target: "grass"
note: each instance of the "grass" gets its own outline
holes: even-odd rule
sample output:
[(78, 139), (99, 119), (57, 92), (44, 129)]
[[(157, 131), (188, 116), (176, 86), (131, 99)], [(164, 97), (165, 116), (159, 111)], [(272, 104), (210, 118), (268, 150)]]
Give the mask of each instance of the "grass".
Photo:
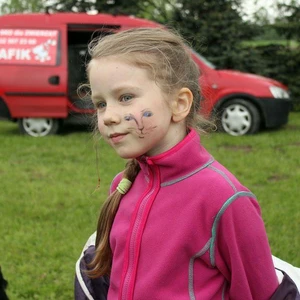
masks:
[[(91, 133), (84, 130), (67, 128), (59, 135), (42, 138), (33, 138), (19, 135), (17, 125), (1, 120), (0, 125), (1, 160), (0, 169), (1, 186), (0, 193), (0, 232), (1, 236), (0, 263), (4, 275), (9, 282), (8, 293), (11, 299), (73, 299), (73, 283), (75, 263), (87, 238), (95, 229), (100, 204), (106, 197), (108, 187), (114, 175), (123, 168), (124, 162), (114, 154), (112, 150), (100, 140), (98, 144), (99, 163), (97, 168), (96, 152)], [(257, 195), (261, 206), (273, 254), (295, 265), (300, 266), (300, 238), (299, 234), (300, 218), (299, 184), (300, 180), (300, 113), (291, 113), (289, 124), (276, 131), (266, 131), (252, 136), (234, 137), (225, 134), (215, 133), (201, 139), (216, 159), (227, 167), (247, 186)], [(98, 170), (101, 178), (101, 187), (97, 190)]]

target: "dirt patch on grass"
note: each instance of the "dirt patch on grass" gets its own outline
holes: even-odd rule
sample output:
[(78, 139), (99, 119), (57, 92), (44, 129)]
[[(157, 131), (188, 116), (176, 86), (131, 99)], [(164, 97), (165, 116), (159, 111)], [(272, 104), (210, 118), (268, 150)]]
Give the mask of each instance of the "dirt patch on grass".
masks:
[(33, 181), (38, 180), (42, 180), (46, 178), (47, 175), (43, 172), (37, 171), (31, 171), (29, 172), (30, 180)]
[(266, 179), (270, 182), (276, 182), (289, 179), (289, 176), (288, 175), (280, 174), (274, 174)]
[(291, 146), (300, 147), (300, 140), (299, 142), (289, 143), (285, 145), (278, 145), (274, 147), (274, 149), (280, 152), (285, 153), (285, 149), (287, 146)]
[(288, 124), (286, 125), (286, 129), (298, 131), (300, 131), (300, 125)]

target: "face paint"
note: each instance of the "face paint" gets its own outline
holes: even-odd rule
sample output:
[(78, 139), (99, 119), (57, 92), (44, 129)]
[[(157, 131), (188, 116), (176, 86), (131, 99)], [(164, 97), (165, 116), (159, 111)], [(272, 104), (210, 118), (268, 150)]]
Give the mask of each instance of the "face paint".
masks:
[[(145, 128), (143, 118), (149, 118), (153, 116), (154, 115), (149, 109), (145, 109), (141, 111), (140, 116), (136, 117), (132, 114), (125, 115), (124, 119), (127, 121), (134, 121), (136, 126), (137, 133), (140, 139), (145, 137), (145, 134), (147, 134), (152, 130), (156, 128), (158, 126), (152, 126), (148, 128)], [(131, 126), (130, 129), (132, 128)]]

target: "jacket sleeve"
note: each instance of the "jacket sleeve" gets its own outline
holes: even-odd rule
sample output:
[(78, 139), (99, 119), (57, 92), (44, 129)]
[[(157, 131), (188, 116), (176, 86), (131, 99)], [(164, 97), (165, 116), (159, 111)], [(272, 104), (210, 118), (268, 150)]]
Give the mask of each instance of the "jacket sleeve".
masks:
[(270, 300), (300, 300), (300, 293), (299, 295), (300, 287), (300, 268), (296, 267), (285, 261), (284, 261), (273, 255), (272, 257), (277, 276), (280, 284)]
[(270, 299), (279, 285), (272, 259), (271, 252), (264, 224), (261, 217), (260, 208), (256, 200), (248, 196), (239, 196), (229, 205), (223, 211), (216, 229), (215, 260), (216, 266), (223, 274), (228, 281), (229, 295), (230, 299), (246, 299), (265, 300)]
[(300, 296), (299, 292), (295, 283), (290, 277), (289, 275), (283, 272), (283, 278), (280, 284), (273, 295), (272, 296), (270, 300), (300, 300)]
[(88, 240), (83, 250), (81, 255), (76, 264), (76, 269), (74, 287), (74, 300), (106, 300), (109, 286), (109, 278), (106, 276), (102, 276), (98, 278), (93, 279), (88, 276), (85, 271), (88, 270), (88, 265), (92, 260), (94, 256), (95, 252), (95, 232)]

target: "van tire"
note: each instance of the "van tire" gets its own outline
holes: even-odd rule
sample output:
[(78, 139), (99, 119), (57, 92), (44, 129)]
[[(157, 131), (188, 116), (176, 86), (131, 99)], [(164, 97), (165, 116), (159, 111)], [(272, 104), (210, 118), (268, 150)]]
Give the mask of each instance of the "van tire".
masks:
[(253, 134), (259, 131), (261, 122), (261, 117), (259, 112), (255, 105), (249, 101), (242, 99), (233, 99), (226, 102), (221, 108), (219, 116), (220, 116), (219, 123), (219, 129), (222, 131), (234, 136), (239, 136), (249, 134)]
[(59, 129), (60, 125), (60, 123), (58, 119), (48, 118), (21, 118), (23, 119), (18, 119), (18, 122), (20, 133), (34, 137), (41, 137), (57, 133)]

